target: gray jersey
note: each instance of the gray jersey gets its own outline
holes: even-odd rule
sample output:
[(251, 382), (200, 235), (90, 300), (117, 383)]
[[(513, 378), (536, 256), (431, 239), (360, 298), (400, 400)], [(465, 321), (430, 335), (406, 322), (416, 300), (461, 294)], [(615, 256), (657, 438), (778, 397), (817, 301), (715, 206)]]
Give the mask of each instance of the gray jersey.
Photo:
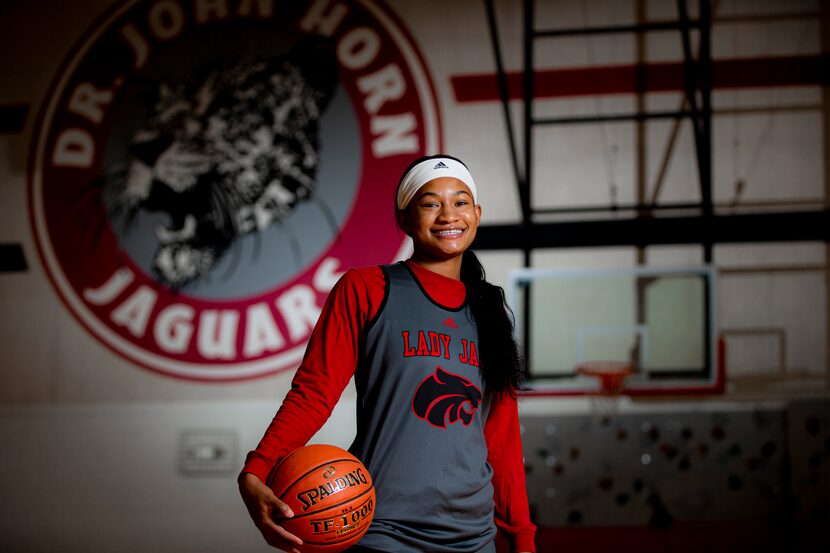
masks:
[(364, 355), (355, 374), (358, 396), (356, 440), (349, 449), (367, 466), (376, 486), (377, 504), (372, 525), (359, 545), (388, 552), (473, 552), (494, 551), (493, 491), (484, 435), (484, 385), (478, 364), (476, 327), (468, 308), (450, 309), (431, 301), (407, 265), (401, 263), (385, 267), (386, 291), (383, 304), (365, 332)]

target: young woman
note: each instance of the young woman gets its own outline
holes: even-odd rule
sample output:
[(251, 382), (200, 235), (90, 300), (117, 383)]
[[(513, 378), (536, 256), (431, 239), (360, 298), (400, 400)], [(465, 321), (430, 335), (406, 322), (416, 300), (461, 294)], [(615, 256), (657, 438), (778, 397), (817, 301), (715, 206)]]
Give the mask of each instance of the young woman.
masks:
[(251, 517), (269, 544), (293, 553), (301, 542), (272, 519), (294, 515), (263, 483), (273, 466), (287, 453), (306, 444), (327, 419), (352, 375), (357, 389), (357, 435), (350, 449), (366, 466), (374, 480), (378, 500), (372, 524), (353, 552), (447, 552), (494, 553), (496, 529), (500, 529), (514, 552), (532, 552), (535, 529), (529, 517), (522, 457), (516, 397), (524, 375), (502, 289), (486, 282), (481, 264), (470, 250), (481, 216), (475, 183), (465, 164), (444, 154), (418, 159), (406, 169), (396, 192), (397, 224), (413, 239), (414, 253), (405, 263), (349, 270), (330, 293), (290, 390), (255, 451), (249, 453), (238, 483)]

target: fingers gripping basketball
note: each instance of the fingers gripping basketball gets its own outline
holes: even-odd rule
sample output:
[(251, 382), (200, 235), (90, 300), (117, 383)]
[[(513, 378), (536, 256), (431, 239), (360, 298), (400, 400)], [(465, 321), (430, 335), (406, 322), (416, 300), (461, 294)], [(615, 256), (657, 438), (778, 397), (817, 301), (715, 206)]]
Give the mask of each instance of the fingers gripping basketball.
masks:
[(288, 531), (302, 539), (304, 543), (298, 548), (304, 553), (338, 553), (357, 543), (367, 530), (374, 514), (375, 506), (375, 492), (370, 474), (358, 459), (345, 450), (331, 445), (310, 445), (296, 450), (287, 456), (273, 469), (266, 482), (278, 498), (286, 504), (295, 515), (291, 518), (282, 518), (278, 511), (274, 512), (275, 521)]

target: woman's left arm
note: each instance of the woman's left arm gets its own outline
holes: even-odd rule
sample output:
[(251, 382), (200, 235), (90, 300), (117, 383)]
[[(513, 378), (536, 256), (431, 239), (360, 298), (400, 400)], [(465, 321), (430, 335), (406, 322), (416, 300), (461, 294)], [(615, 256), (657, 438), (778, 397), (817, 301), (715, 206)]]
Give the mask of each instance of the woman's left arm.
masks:
[(488, 461), (493, 469), (492, 483), (494, 488), (495, 518), (496, 525), (508, 539), (511, 551), (534, 553), (535, 549), (534, 537), (536, 528), (530, 520), (520, 434), (517, 399), (509, 393), (500, 393), (493, 397), (484, 430), (488, 451)]

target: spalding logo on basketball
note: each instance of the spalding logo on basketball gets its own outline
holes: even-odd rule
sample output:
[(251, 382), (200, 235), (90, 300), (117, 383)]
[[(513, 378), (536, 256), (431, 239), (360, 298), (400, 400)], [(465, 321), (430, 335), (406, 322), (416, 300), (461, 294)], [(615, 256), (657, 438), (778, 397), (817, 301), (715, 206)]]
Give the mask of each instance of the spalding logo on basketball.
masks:
[(347, 451), (335, 446), (318, 444), (306, 446), (291, 453), (275, 466), (266, 482), (276, 495), (292, 509), (294, 517), (287, 519), (274, 519), (285, 529), (303, 540), (304, 544), (299, 549), (305, 553), (336, 553), (355, 545), (367, 531), (375, 511), (375, 492), (371, 476), (363, 464)]

